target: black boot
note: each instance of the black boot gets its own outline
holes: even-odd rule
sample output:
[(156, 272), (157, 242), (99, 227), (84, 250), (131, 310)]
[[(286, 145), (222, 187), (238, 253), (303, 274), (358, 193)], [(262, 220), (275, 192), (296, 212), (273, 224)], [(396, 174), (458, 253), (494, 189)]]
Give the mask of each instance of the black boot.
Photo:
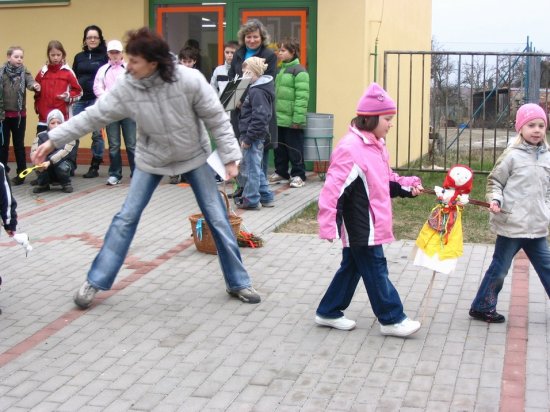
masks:
[(99, 166), (102, 162), (102, 159), (93, 157), (95, 158), (92, 158), (91, 165), (88, 171), (88, 172), (83, 175), (83, 178), (94, 178), (99, 176), (98, 169), (99, 171)]

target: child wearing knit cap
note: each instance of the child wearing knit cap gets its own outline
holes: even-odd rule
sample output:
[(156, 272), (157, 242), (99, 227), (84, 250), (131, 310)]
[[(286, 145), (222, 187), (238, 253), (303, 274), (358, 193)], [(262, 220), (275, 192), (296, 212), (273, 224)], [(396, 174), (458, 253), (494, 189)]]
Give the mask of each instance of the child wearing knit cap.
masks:
[[(547, 240), (550, 217), (550, 153), (546, 134), (548, 123), (547, 113), (537, 104), (529, 103), (520, 107), (516, 115), (515, 129), (518, 134), (516, 138), (497, 160), (493, 169), (487, 179), (486, 199), (490, 204), (490, 228), (497, 236), (492, 262), (486, 272), (469, 312), (471, 317), (491, 323), (501, 323), (505, 321), (505, 317), (496, 311), (497, 299), (514, 257), (520, 249), (523, 249), (539, 277), (547, 294), (550, 298), (550, 251)], [(509, 210), (511, 214), (501, 214), (501, 208)]]
[[(46, 161), (42, 164), (43, 168), (37, 172), (37, 184), (32, 193), (42, 193), (50, 190), (50, 184), (57, 183), (61, 185), (61, 191), (65, 193), (69, 193), (73, 192), (70, 176), (75, 167), (74, 158), (74, 153), (76, 141), (73, 140), (62, 147), (51, 152), (47, 157)], [(31, 148), (31, 156), (41, 144), (49, 140), (48, 133), (50, 131), (64, 122), (64, 115), (60, 110), (54, 109), (48, 113), (47, 119), (48, 131), (38, 133)]]
[(317, 309), (315, 320), (317, 324), (343, 330), (350, 330), (356, 327), (356, 322), (345, 317), (343, 311), (349, 306), (359, 280), (363, 279), (374, 313), (379, 321), (381, 334), (403, 337), (413, 334), (420, 329), (420, 322), (409, 319), (405, 314), (399, 294), (390, 280), (382, 244), (393, 242), (391, 197), (414, 197), (422, 191), (421, 179), (415, 176), (405, 177), (393, 172), (389, 165), (389, 155), (385, 145), (385, 139), (397, 110), (395, 103), (378, 84), (372, 83), (360, 100), (356, 111), (357, 115), (351, 122), (348, 133), (342, 138), (333, 152), (323, 188), (320, 193), (318, 218), (321, 238), (331, 241), (340, 238), (343, 244), (342, 262)]
[(243, 190), (241, 195), (234, 197), (235, 204), (239, 208), (243, 209), (258, 210), (262, 207), (274, 207), (274, 195), (269, 188), (267, 179), (262, 167), (262, 160), (265, 140), (269, 138), (269, 125), (272, 117), (275, 94), (273, 76), (264, 75), (267, 65), (264, 58), (256, 57), (249, 57), (243, 64), (244, 76), (251, 78), (249, 89), (241, 108), (239, 120), (239, 129), (240, 133), (239, 140), (243, 156), (240, 166), (238, 181)]

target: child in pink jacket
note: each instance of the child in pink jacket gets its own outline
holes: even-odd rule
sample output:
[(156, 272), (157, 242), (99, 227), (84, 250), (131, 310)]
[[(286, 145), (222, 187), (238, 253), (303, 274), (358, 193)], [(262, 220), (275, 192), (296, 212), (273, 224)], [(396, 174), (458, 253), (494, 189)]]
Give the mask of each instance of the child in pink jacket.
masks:
[(382, 245), (393, 241), (391, 197), (412, 197), (418, 195), (422, 189), (420, 177), (402, 177), (392, 171), (389, 165), (389, 158), (384, 139), (392, 124), (393, 118), (397, 111), (395, 103), (378, 84), (372, 83), (360, 100), (357, 109), (357, 116), (351, 122), (348, 133), (340, 140), (332, 155), (324, 186), (320, 194), (318, 219), (320, 227), (320, 238), (330, 240), (341, 238), (344, 246), (341, 265), (319, 305), (315, 319), (317, 324), (349, 331), (356, 326), (356, 322), (345, 317), (343, 311), (349, 306), (359, 280), (363, 279), (373, 310), (381, 325), (381, 334), (405, 337), (419, 330), (420, 322), (409, 319), (404, 313), (403, 306), (398, 293), (388, 277), (388, 269)]

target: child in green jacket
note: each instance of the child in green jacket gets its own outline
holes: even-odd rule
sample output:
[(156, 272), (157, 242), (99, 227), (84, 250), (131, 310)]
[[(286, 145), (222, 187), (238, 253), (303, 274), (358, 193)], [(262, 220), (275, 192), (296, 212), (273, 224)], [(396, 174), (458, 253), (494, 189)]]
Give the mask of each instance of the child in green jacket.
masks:
[[(305, 68), (300, 64), (299, 58), (300, 48), (298, 42), (294, 39), (285, 39), (279, 45), (278, 56), (282, 63), (281, 68), (275, 80), (276, 98), (276, 111), (278, 131), (278, 146), (275, 150), (275, 173), (271, 175), (269, 179), (270, 183), (286, 183), (290, 178), (290, 187), (298, 188), (304, 186), (306, 178), (303, 156), (304, 148), (304, 128), (306, 124), (306, 116), (309, 100), (309, 75)], [(289, 174), (289, 161), (292, 167)]]

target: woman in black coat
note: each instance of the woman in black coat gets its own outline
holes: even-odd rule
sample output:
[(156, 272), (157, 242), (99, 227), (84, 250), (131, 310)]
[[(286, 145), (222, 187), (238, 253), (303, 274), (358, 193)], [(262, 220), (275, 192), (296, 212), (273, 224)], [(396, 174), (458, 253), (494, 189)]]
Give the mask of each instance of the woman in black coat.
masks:
[[(241, 78), (243, 74), (242, 67), (243, 62), (248, 58), (254, 56), (264, 58), (268, 66), (264, 74), (272, 76), (274, 80), (277, 73), (277, 56), (271, 49), (267, 48), (270, 40), (270, 37), (264, 25), (258, 20), (254, 19), (250, 19), (242, 25), (238, 33), (238, 41), (241, 46), (235, 53), (228, 74), (229, 79), (233, 79), (237, 75)], [(269, 149), (277, 147), (277, 129), (275, 109), (275, 102), (273, 105), (273, 112), (269, 127), (269, 131), (271, 136), (270, 141), (265, 143), (264, 148), (264, 153), (262, 165), (265, 175), (268, 176), (267, 168), (268, 164)], [(236, 109), (231, 112), (231, 122), (236, 136), (239, 137), (238, 122), (240, 113), (240, 109)], [(244, 94), (240, 102), (244, 101), (246, 94)]]
[[(82, 97), (73, 106), (73, 115), (76, 115), (95, 103), (96, 97), (93, 90), (93, 86), (96, 74), (100, 67), (108, 62), (107, 49), (105, 40), (101, 29), (95, 25), (89, 25), (84, 30), (82, 51), (75, 55), (72, 68), (83, 91)], [(92, 133), (92, 143), (91, 148), (92, 154), (91, 165), (87, 173), (82, 176), (85, 178), (94, 178), (99, 176), (98, 169), (103, 160), (104, 146), (104, 142), (100, 131), (97, 130)], [(77, 141), (74, 160), (76, 165), (76, 154), (78, 149), (79, 141)]]

